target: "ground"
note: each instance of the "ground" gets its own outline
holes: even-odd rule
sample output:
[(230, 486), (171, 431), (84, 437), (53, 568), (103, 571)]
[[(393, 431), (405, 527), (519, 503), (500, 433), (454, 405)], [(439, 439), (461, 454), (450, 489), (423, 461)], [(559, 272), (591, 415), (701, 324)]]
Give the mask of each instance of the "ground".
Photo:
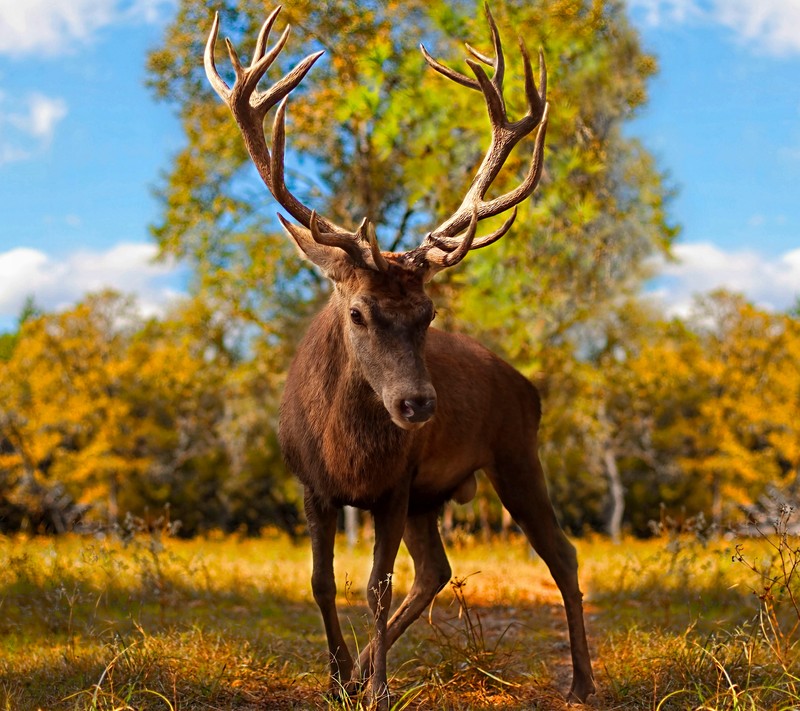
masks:
[[(359, 709), (360, 700), (332, 701), (324, 697), (327, 682), (324, 632), (309, 589), (310, 559), (308, 543), (268, 532), (260, 539), (214, 536), (183, 542), (160, 533), (131, 535), (125, 542), (106, 537), (0, 538), (0, 709)], [(797, 547), (790, 538), (703, 541), (676, 533), (645, 542), (627, 540), (617, 547), (601, 538), (577, 541), (598, 693), (586, 705), (593, 709), (788, 709), (800, 706), (797, 591)], [(522, 538), (483, 543), (461, 538), (449, 547), (455, 581), (389, 653), (390, 680), (396, 709), (562, 709), (571, 674), (566, 628), (559, 594), (542, 562), (531, 555)], [(355, 648), (367, 643), (370, 628), (364, 593), (371, 553), (366, 543), (350, 551), (341, 539), (336, 562), (340, 613)], [(394, 575), (397, 601), (411, 583), (413, 568), (403, 549)]]

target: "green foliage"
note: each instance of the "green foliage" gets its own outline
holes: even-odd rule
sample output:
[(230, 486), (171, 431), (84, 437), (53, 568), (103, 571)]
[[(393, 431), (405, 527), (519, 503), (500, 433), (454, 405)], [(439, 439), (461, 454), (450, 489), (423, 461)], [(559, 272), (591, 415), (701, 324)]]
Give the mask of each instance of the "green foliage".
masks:
[[(670, 195), (649, 153), (623, 127), (643, 102), (656, 61), (643, 51), (619, 1), (498, 1), (491, 6), (506, 44), (506, 101), (512, 118), (524, 113), (520, 57), (512, 41), (517, 30), (531, 49), (541, 46), (548, 65), (551, 117), (542, 183), (509, 235), (430, 284), (442, 327), (472, 333), (536, 381), (545, 397), (541, 452), (554, 502), (571, 531), (606, 530), (618, 538), (623, 526), (642, 536), (665, 511), (686, 518), (707, 510), (716, 523), (775, 484), (796, 495), (800, 474), (800, 323), (797, 313), (772, 314), (727, 293), (706, 297), (694, 319), (666, 320), (636, 296), (654, 255), (667, 254), (676, 230), (666, 215)], [(148, 520), (167, 504), (187, 535), (216, 527), (256, 534), (266, 523), (296, 530), (297, 488), (281, 463), (276, 434), (281, 383), (297, 339), (329, 288), (320, 275), (301, 261), (274, 224), (275, 205), (253, 170), (234, 120), (210, 89), (199, 61), (212, 13), (201, 0), (183, 0), (163, 42), (149, 57), (149, 79), (156, 94), (177, 107), (187, 140), (161, 187), (164, 213), (154, 232), (163, 253), (182, 257), (194, 268), (194, 296), (162, 318), (142, 319), (128, 299), (111, 293), (92, 295), (69, 311), (44, 315), (29, 300), (16, 333), (0, 335), (0, 519), (4, 528), (61, 531), (78, 522), (116, 522), (128, 511)], [(486, 110), (479, 96), (427, 69), (416, 46), (420, 41), (454, 68), (462, 64), (462, 38), (486, 50), (488, 31), (478, 2), (373, 2), (296, 0), (281, 12), (295, 31), (271, 75), (273, 81), (300, 57), (321, 47), (327, 52), (289, 102), (287, 180), (301, 199), (342, 224), (372, 218), (385, 248), (408, 249), (458, 204), (488, 144)], [(223, 28), (246, 55), (265, 13), (262, 2), (229, 0), (221, 9)], [(500, 528), (501, 507), (482, 486), (474, 506), (450, 517), (469, 526)], [(518, 146), (491, 191), (508, 190), (527, 170), (530, 144)], [(220, 41), (218, 64), (230, 79), (231, 70)]]
[[(667, 250), (675, 231), (665, 216), (666, 191), (648, 153), (621, 132), (622, 125), (645, 100), (647, 80), (655, 70), (655, 60), (643, 53), (619, 3), (571, 0), (532, 3), (508, 0), (491, 5), (505, 40), (509, 63), (507, 99), (511, 116), (523, 114), (521, 61), (512, 41), (518, 31), (532, 48), (541, 45), (548, 62), (551, 112), (545, 175), (534, 203), (522, 209), (513, 234), (434, 286), (446, 325), (466, 326), (529, 371), (540, 363), (541, 350), (573, 323), (593, 315), (621, 290), (638, 286), (646, 257)], [(462, 39), (485, 47), (487, 31), (480, 2), (311, 3), (298, 0), (285, 5), (283, 16), (295, 26), (281, 68), (321, 45), (328, 56), (316, 65), (289, 105), (289, 184), (304, 201), (340, 222), (355, 224), (366, 214), (377, 226), (385, 248), (412, 247), (459, 202), (488, 144), (485, 109), (478, 94), (454, 85), (428, 69), (417, 48), (420, 41), (455, 67), (463, 61)], [(196, 266), (200, 286), (225, 292), (225, 298), (281, 339), (285, 321), (306, 313), (297, 302), (308, 302), (321, 286), (291, 255), (285, 238), (274, 233), (274, 205), (252, 169), (232, 118), (208, 87), (198, 62), (211, 11), (198, 0), (184, 0), (161, 48), (149, 56), (150, 81), (159, 96), (178, 106), (188, 141), (161, 189), (165, 216), (154, 232), (164, 252), (189, 258)], [(265, 10), (261, 3), (236, 2), (221, 7), (222, 26), (239, 48), (251, 47)], [(509, 189), (526, 170), (528, 143), (513, 155), (494, 190)], [(217, 64), (227, 66), (222, 48)]]
[[(513, 40), (518, 33), (532, 50), (541, 47), (547, 63), (551, 109), (544, 174), (535, 198), (521, 207), (512, 235), (440, 276), (431, 286), (442, 327), (471, 333), (531, 376), (545, 370), (554, 381), (566, 382), (571, 371), (584, 370), (572, 400), (554, 398), (545, 405), (561, 422), (551, 427), (554, 451), (573, 439), (566, 409), (575, 404), (584, 415), (580, 443), (597, 433), (586, 419), (597, 414), (603, 380), (576, 361), (574, 332), (620, 309), (620, 298), (635, 292), (648, 274), (648, 258), (666, 253), (677, 232), (665, 212), (670, 196), (650, 154), (622, 128), (646, 100), (647, 82), (656, 70), (655, 58), (643, 52), (621, 2), (578, 0), (536, 3), (507, 0), (491, 4), (504, 40), (507, 60), (506, 98), (511, 118), (524, 114), (521, 58)], [(488, 31), (480, 2), (312, 2), (298, 0), (284, 4), (281, 20), (292, 24), (294, 33), (264, 83), (273, 82), (302, 56), (321, 47), (326, 53), (288, 102), (287, 182), (299, 199), (342, 224), (356, 224), (365, 215), (375, 222), (384, 249), (409, 249), (458, 205), (488, 145), (486, 110), (479, 95), (445, 80), (427, 67), (418, 50), (419, 42), (452, 67), (463, 65), (463, 39), (485, 49)], [(274, 223), (276, 206), (253, 169), (233, 118), (209, 87), (199, 60), (213, 12), (200, 0), (183, 0), (162, 44), (148, 57), (149, 81), (157, 96), (176, 105), (188, 140), (162, 184), (163, 218), (153, 229), (163, 253), (186, 258), (195, 268), (197, 290), (227, 304), (232, 315), (259, 325), (256, 340), (281, 372), (307, 319), (328, 290), (315, 271), (300, 261)], [(552, 456), (550, 466), (559, 505), (573, 527), (602, 526), (605, 484), (574, 448), (565, 467)], [(220, 8), (223, 31), (246, 58), (266, 13), (262, 3), (229, 1)], [(510, 189), (526, 172), (531, 144), (525, 140), (512, 155), (490, 194)], [(217, 43), (217, 65), (230, 82), (233, 74), (222, 43)], [(586, 402), (585, 378), (595, 381)]]
[(3, 332), (5, 333), (0, 333), (0, 361), (7, 361), (10, 359), (17, 341), (17, 334), (15, 333)]
[(33, 297), (29, 296), (24, 303), (18, 319), (18, 327), (16, 331), (0, 333), (0, 362), (6, 361), (10, 360), (19, 338), (19, 333), (24, 324), (29, 321), (37, 318), (42, 315), (41, 309), (37, 306)]

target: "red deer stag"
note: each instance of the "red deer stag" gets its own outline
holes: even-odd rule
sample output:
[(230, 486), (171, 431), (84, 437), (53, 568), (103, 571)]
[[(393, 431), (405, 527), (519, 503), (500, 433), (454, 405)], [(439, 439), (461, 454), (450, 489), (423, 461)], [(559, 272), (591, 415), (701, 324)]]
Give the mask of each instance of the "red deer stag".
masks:
[[(304, 503), (313, 552), (312, 588), (327, 633), (332, 691), (354, 690), (363, 678), (368, 684), (368, 698), (381, 709), (388, 708), (386, 651), (450, 580), (451, 572), (438, 528), (438, 516), (445, 501), (468, 502), (476, 492), (475, 471), (484, 470), (503, 503), (548, 567), (563, 595), (574, 671), (568, 699), (582, 701), (595, 690), (585, 631), (575, 552), (556, 520), (536, 450), (541, 401), (534, 386), (513, 368), (473, 340), (429, 327), (435, 312), (424, 286), (437, 272), (459, 263), (469, 251), (484, 247), (504, 236), (516, 218), (516, 205), (531, 195), (540, 177), (548, 111), (544, 62), (540, 54), (540, 81), (537, 89), (527, 51), (520, 40), (528, 113), (516, 122), (508, 120), (503, 95), (504, 60), (497, 26), (486, 8), (495, 55), (491, 58), (467, 46), (473, 79), (442, 65), (421, 48), (426, 61), (443, 76), (483, 94), (491, 123), (491, 145), (459, 208), (415, 248), (401, 254), (380, 251), (372, 224), (365, 218), (355, 232), (340, 227), (299, 202), (284, 183), (285, 112), (287, 97), (323, 52), (311, 54), (264, 92), (256, 87), (287, 41), (289, 26), (267, 52), (268, 36), (280, 9), (273, 11), (261, 29), (250, 66), (244, 67), (230, 41), (226, 41), (236, 80), (230, 88), (217, 72), (213, 58), (220, 20), (215, 17), (203, 59), (210, 84), (231, 110), (252, 159), (271, 194), (301, 226), (279, 218), (298, 248), (335, 284), (330, 300), (308, 329), (289, 371), (281, 407), (280, 440), (285, 460), (304, 485)], [(372, 512), (375, 533), (374, 558), (366, 595), (375, 620), (371, 642), (355, 662), (341, 631), (335, 603), (334, 544), (338, 512), (346, 504)], [(517, 188), (492, 200), (484, 197), (515, 145), (539, 126), (527, 177)], [(392, 573), (401, 538), (413, 558), (415, 577), (410, 591), (389, 620)], [(476, 238), (477, 222), (514, 208), (507, 221), (494, 233)], [(269, 150), (263, 124), (267, 112), (278, 103)], [(480, 64), (493, 67), (491, 79)]]

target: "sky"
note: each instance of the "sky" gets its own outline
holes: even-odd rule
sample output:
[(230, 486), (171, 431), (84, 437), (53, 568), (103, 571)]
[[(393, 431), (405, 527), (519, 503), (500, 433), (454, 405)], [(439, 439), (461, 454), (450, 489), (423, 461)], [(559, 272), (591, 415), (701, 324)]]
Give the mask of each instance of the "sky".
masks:
[[(46, 310), (70, 307), (86, 293), (108, 287), (137, 295), (143, 312), (156, 314), (186, 288), (187, 272), (178, 265), (158, 262), (148, 226), (159, 220), (160, 207), (154, 191), (184, 140), (172, 107), (155, 101), (145, 85), (146, 52), (157, 45), (176, 6), (175, 0), (0, 0), (0, 331), (14, 328), (23, 303), (30, 295)], [(645, 49), (658, 57), (660, 72), (650, 85), (650, 101), (626, 130), (641, 139), (656, 158), (676, 196), (670, 204), (670, 218), (682, 227), (675, 257), (646, 288), (670, 313), (688, 313), (693, 294), (724, 286), (767, 308), (785, 309), (797, 303), (800, 288), (800, 0), (627, 0), (630, 17), (639, 29)]]

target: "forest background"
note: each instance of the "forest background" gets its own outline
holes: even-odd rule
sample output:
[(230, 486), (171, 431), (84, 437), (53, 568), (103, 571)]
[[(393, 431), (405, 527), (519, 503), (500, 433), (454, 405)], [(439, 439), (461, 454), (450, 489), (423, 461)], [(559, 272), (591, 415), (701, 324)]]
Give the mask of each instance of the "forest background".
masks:
[[(647, 100), (648, 82), (657, 70), (620, 2), (506, 2), (492, 4), (510, 59), (508, 86), (521, 86), (521, 70), (511, 38), (521, 31), (529, 47), (542, 46), (548, 62), (551, 111), (544, 176), (534, 198), (521, 208), (513, 233), (432, 283), (438, 327), (469, 333), (513, 363), (542, 389), (545, 413), (541, 451), (555, 505), (568, 531), (651, 534), (651, 521), (704, 515), (721, 527), (742, 520), (741, 510), (770, 497), (795, 501), (800, 483), (800, 312), (760, 308), (736, 293), (716, 292), (701, 297), (687, 317), (668, 316), (646, 297), (642, 287), (671, 253), (679, 229), (670, 216), (671, 184), (652, 156), (624, 127)], [(163, 259), (179, 259), (190, 272), (191, 294), (160, 317), (145, 317), (130, 296), (103, 290), (65, 310), (41, 312), (33, 296), (20, 315), (18, 328), (0, 336), (0, 525), (3, 531), (57, 532), (116, 524), (128, 514), (155, 521), (167, 508), (185, 536), (216, 530), (255, 533), (276, 525), (297, 536), (301, 530), (299, 489), (281, 463), (275, 435), (282, 381), (299, 336), (328, 293), (328, 284), (298, 257), (275, 223), (276, 208), (251, 167), (235, 123), (210, 90), (198, 62), (211, 14), (207, 2), (182, 0), (161, 44), (148, 55), (149, 87), (178, 111), (187, 142), (159, 184), (162, 213), (152, 231)], [(286, 3), (282, 17), (295, 28), (280, 67), (321, 46), (327, 54), (289, 103), (290, 186), (307, 202), (339, 222), (354, 224), (369, 214), (385, 250), (408, 247), (458, 202), (487, 146), (485, 110), (476, 97), (424, 69), (417, 47), (421, 40), (454, 67), (461, 63), (463, 38), (483, 48), (486, 32), (479, 2), (302, 2)], [(224, 30), (239, 48), (251, 46), (266, 7), (246, 1), (219, 3)], [(483, 487), (473, 505), (448, 510), (448, 524), (487, 531), (504, 525), (499, 505)], [(514, 154), (501, 180), (513, 185), (526, 165), (524, 146)], [(521, 114), (519, 93), (508, 92), (510, 114)]]

